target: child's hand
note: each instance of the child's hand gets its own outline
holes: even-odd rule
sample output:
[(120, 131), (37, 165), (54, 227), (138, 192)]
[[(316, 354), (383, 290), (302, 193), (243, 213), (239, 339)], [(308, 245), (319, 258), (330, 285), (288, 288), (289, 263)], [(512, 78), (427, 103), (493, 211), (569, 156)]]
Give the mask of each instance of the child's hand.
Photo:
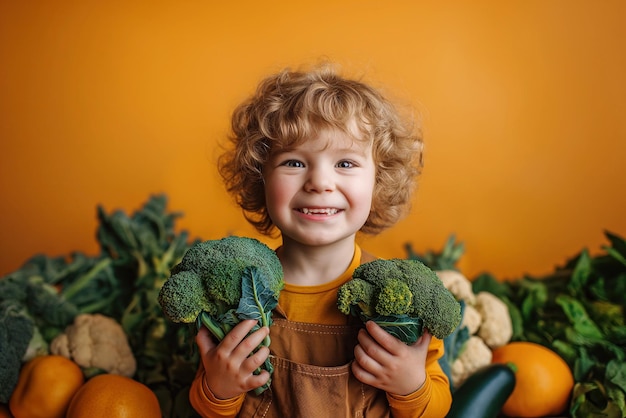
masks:
[(355, 360), (352, 365), (352, 371), (358, 380), (389, 393), (399, 395), (407, 395), (417, 390), (424, 384), (426, 377), (425, 365), (430, 341), (432, 336), (427, 330), (414, 344), (409, 346), (385, 331), (373, 321), (367, 321), (366, 326), (367, 331), (361, 330), (358, 336), (359, 343), (355, 348)]
[(263, 386), (271, 377), (265, 369), (257, 376), (252, 372), (262, 365), (269, 355), (269, 348), (261, 347), (256, 353), (252, 354), (253, 350), (258, 346), (269, 333), (269, 327), (263, 327), (256, 331), (246, 338), (247, 334), (258, 321), (246, 320), (240, 323), (231, 330), (218, 345), (214, 342), (207, 328), (203, 327), (199, 330), (196, 336), (196, 341), (205, 371), (205, 383), (217, 399), (230, 399), (248, 391)]

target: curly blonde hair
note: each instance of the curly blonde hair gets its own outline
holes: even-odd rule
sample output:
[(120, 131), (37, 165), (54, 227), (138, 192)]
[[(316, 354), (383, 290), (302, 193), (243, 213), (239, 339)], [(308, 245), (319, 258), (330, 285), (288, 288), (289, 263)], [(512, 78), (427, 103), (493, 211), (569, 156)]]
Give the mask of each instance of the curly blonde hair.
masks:
[(232, 133), (229, 138), (232, 146), (219, 158), (218, 166), (227, 190), (242, 209), (245, 217), (258, 231), (266, 235), (272, 235), (276, 232), (274, 223), (267, 213), (262, 170), (272, 151), (299, 144), (325, 128), (339, 129), (349, 134), (354, 134), (348, 128), (356, 122), (359, 135), (355, 139), (371, 143), (376, 170), (375, 184), (370, 215), (359, 232), (374, 235), (393, 225), (408, 212), (416, 178), (422, 168), (422, 131), (403, 120), (394, 105), (377, 90), (361, 81), (340, 76), (332, 65), (325, 64), (306, 71), (294, 71), (287, 69), (266, 78), (260, 83), (255, 93), (234, 110), (231, 122)]

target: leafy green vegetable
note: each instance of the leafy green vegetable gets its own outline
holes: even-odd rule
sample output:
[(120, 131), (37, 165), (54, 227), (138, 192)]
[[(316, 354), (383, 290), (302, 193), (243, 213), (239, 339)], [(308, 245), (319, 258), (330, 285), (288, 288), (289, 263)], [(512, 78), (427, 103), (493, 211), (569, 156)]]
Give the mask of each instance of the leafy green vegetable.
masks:
[[(178, 324), (167, 321), (158, 302), (158, 294), (163, 284), (170, 275), (171, 269), (178, 264), (189, 247), (198, 240), (190, 242), (187, 231), (175, 231), (175, 222), (182, 214), (167, 212), (167, 199), (165, 195), (154, 195), (143, 206), (129, 216), (122, 209), (108, 213), (100, 205), (97, 210), (99, 223), (97, 235), (101, 248), (102, 257), (109, 258), (115, 279), (112, 289), (105, 291), (116, 295), (116, 301), (109, 310), (111, 316), (121, 323), (129, 339), (130, 345), (137, 361), (137, 371), (134, 378), (150, 387), (157, 394), (164, 417), (198, 416), (193, 412), (189, 415), (182, 415), (183, 411), (189, 411), (188, 402), (181, 403), (179, 393), (187, 391), (195, 375), (199, 358), (193, 339), (196, 327), (188, 324)], [(99, 282), (106, 286), (106, 279)]]
[[(166, 320), (157, 300), (159, 290), (170, 274), (170, 269), (179, 262), (190, 244), (187, 231), (175, 232), (174, 223), (180, 214), (166, 211), (167, 199), (163, 194), (150, 197), (144, 206), (129, 216), (120, 209), (108, 214), (101, 205), (97, 209), (98, 221), (97, 236), (101, 252), (93, 257), (76, 251), (68, 256), (54, 257), (38, 254), (30, 258), (19, 269), (0, 279), (0, 306), (7, 300), (12, 300), (10, 313), (0, 314), (0, 343), (1, 347), (0, 382), (3, 393), (11, 394), (13, 386), (4, 384), (5, 378), (17, 375), (22, 357), (38, 348), (40, 350), (70, 323), (76, 314), (96, 312), (112, 317), (122, 324), (137, 361), (137, 372), (134, 378), (150, 387), (159, 399), (164, 417), (181, 418), (198, 416), (188, 403), (188, 389), (195, 375), (199, 359), (193, 340), (195, 325), (175, 324)], [(6, 350), (3, 338), (9, 334), (11, 350)], [(23, 341), (30, 334), (32, 337), (25, 348)]]
[(448, 237), (441, 251), (428, 250), (423, 253), (417, 253), (414, 249), (412, 243), (405, 243), (405, 249), (407, 253), (406, 259), (417, 260), (434, 270), (457, 270), (456, 265), (465, 250), (464, 242), (456, 242), (456, 236), (453, 234)]

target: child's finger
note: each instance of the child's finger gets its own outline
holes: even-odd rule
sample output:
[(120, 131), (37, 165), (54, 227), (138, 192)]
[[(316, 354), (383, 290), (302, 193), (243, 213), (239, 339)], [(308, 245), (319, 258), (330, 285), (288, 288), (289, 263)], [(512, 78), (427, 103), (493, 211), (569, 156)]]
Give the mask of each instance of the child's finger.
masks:
[(389, 333), (373, 321), (367, 321), (365, 325), (368, 333), (379, 345), (389, 352), (394, 353), (397, 351), (399, 344), (404, 344), (400, 340)]
[(413, 345), (416, 346), (423, 347), (426, 349), (428, 348), (432, 338), (432, 334), (426, 329), (425, 329), (422, 335)]
[(233, 351), (233, 353), (246, 357), (250, 355), (250, 353), (257, 349), (258, 346), (262, 343), (265, 338), (269, 333), (269, 327), (262, 327), (246, 337), (239, 344)]
[(374, 386), (377, 380), (376, 376), (364, 367), (359, 361), (355, 359), (351, 365), (352, 371), (354, 375), (360, 382)]
[(199, 349), (200, 354), (203, 354), (215, 348), (216, 345), (211, 336), (210, 333), (206, 327), (202, 326), (197, 333), (195, 339)]
[(392, 356), (392, 354), (382, 345), (366, 330), (360, 330), (358, 337), (359, 344), (355, 348), (355, 355), (360, 354), (359, 362), (363, 367), (374, 371), (371, 366), (367, 365), (371, 358), (371, 363), (381, 364), (383, 365), (389, 362)]
[(381, 353), (376, 350), (375, 343), (370, 346), (363, 346), (363, 344), (359, 344), (355, 347), (354, 351), (355, 357), (355, 361), (361, 369), (375, 376), (379, 374), (384, 367), (382, 363), (377, 359)]
[(268, 357), (270, 353), (269, 348), (265, 347), (262, 347), (256, 351), (256, 352), (249, 356), (243, 361), (241, 369), (243, 373), (251, 374), (263, 365), (265, 361)]
[(246, 320), (242, 321), (226, 334), (224, 338), (220, 343), (223, 348), (229, 351), (235, 350), (248, 334), (257, 323), (257, 320)]

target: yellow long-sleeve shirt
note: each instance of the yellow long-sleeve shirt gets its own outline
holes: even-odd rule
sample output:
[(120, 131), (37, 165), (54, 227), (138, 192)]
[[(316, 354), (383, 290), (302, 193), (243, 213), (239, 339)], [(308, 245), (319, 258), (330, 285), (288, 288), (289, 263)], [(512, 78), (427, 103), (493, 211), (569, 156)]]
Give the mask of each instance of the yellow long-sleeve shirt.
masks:
[[(353, 270), (361, 263), (361, 249), (357, 245), (351, 265), (341, 276), (330, 282), (319, 286), (298, 286), (287, 283), (279, 298), (279, 304), (289, 321), (330, 325), (339, 325), (346, 324), (348, 318), (337, 309), (337, 289), (352, 277)], [(451, 404), (451, 396), (448, 379), (439, 365), (438, 360), (444, 353), (443, 341), (432, 337), (426, 363), (426, 380), (420, 389), (406, 396), (386, 394), (393, 418), (426, 417), (440, 418), (445, 416)], [(205, 372), (201, 364), (190, 391), (190, 401), (196, 411), (203, 417), (237, 417), (246, 395), (242, 395), (232, 399), (222, 400), (215, 398), (209, 389), (203, 384)]]

